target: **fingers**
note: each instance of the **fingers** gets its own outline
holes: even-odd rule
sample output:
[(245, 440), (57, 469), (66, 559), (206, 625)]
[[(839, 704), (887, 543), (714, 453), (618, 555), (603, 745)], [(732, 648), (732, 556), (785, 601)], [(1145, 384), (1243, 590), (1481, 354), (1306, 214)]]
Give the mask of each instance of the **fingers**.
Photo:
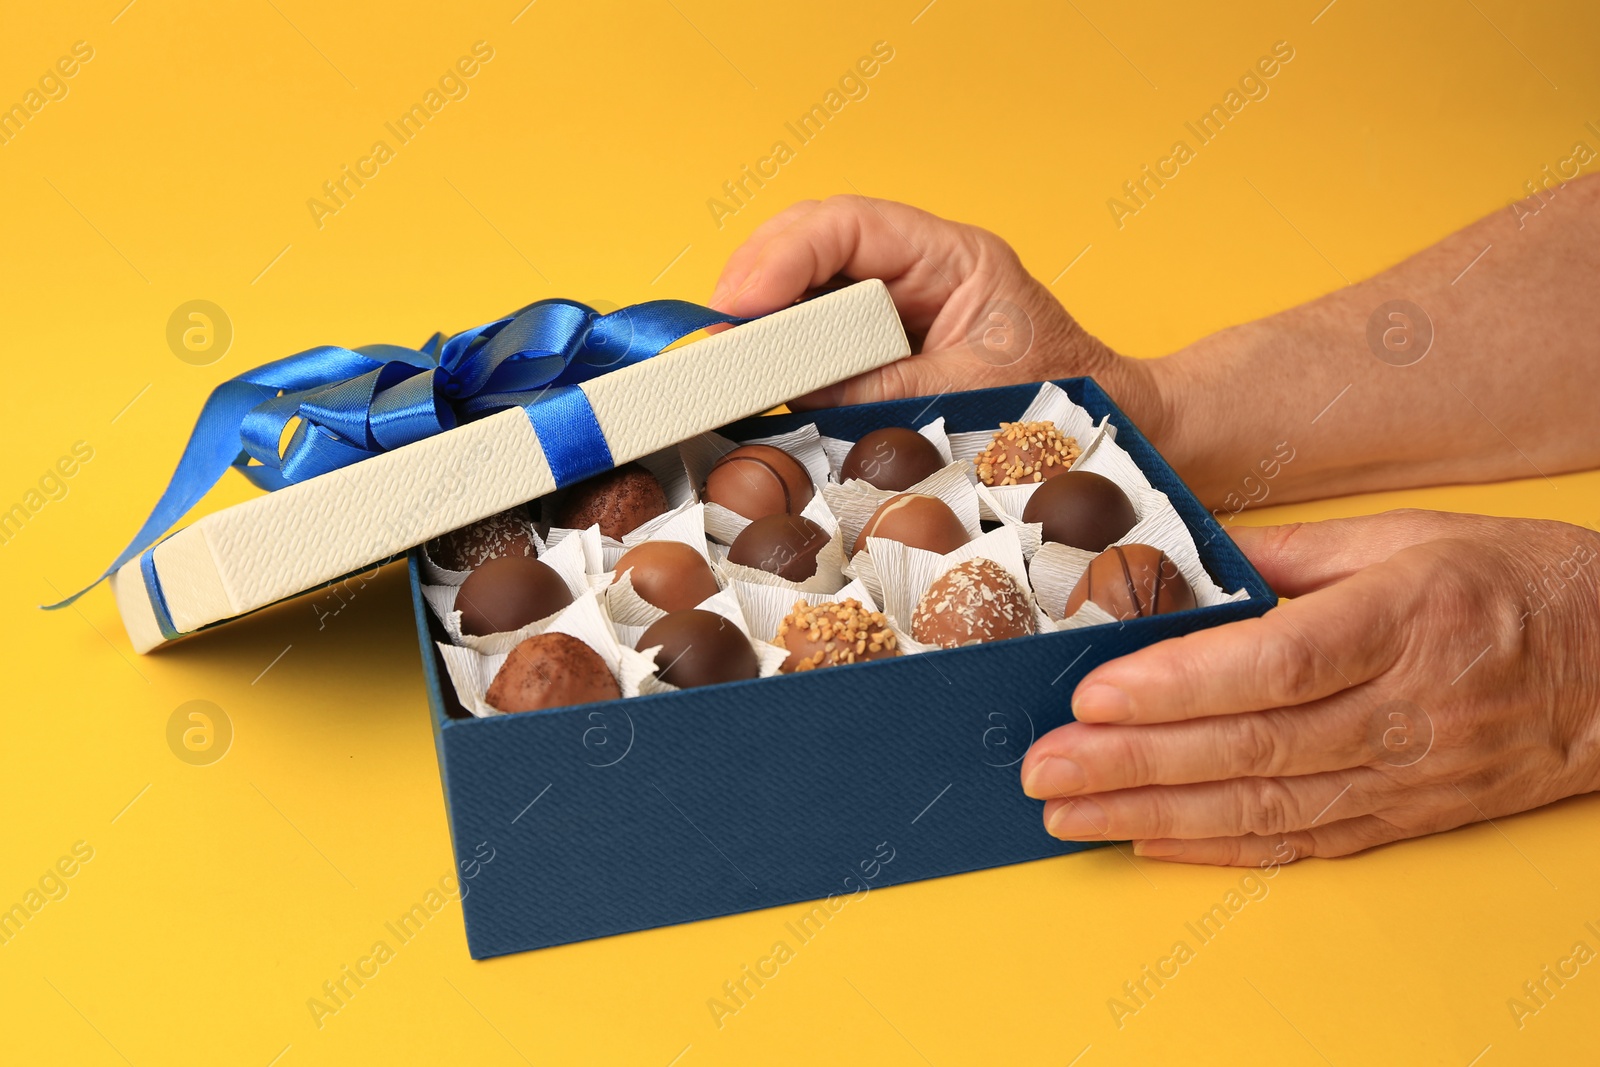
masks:
[(1357, 768), (1343, 771), (1286, 778), (1245, 778), (1178, 786), (1144, 787), (1047, 801), (1043, 812), (1047, 831), (1063, 840), (1100, 840), (1198, 839), (1250, 835), (1279, 835), (1312, 828), (1325, 822), (1368, 815), (1388, 804), (1401, 785), (1385, 771)]
[(1402, 827), (1374, 814), (1336, 821), (1312, 829), (1276, 835), (1250, 835), (1189, 840), (1157, 839), (1133, 842), (1133, 853), (1145, 857), (1185, 863), (1259, 868), (1264, 869), (1306, 858), (1330, 858), (1348, 855), (1373, 847), (1415, 836), (1417, 832)]
[(1040, 737), (1025, 756), (1020, 769), (1024, 792), (1037, 800), (1157, 785), (1177, 785), (1237, 778), (1298, 776), (1364, 766), (1383, 752), (1375, 750), (1369, 702), (1350, 692), (1299, 708), (1136, 726), (1072, 722)]
[(759, 254), (774, 236), (821, 205), (821, 201), (813, 199), (801, 201), (791, 205), (760, 224), (729, 258), (720, 275), (709, 303), (714, 308), (725, 310), (724, 302), (742, 286)]
[(1321, 589), (1375, 563), (1385, 561), (1400, 550), (1437, 536), (1452, 522), (1452, 517), (1432, 512), (1407, 509), (1370, 516), (1266, 527), (1231, 526), (1230, 535), (1275, 591), (1283, 596), (1299, 596)]
[(1152, 645), (1092, 670), (1077, 687), (1071, 704), (1079, 721), (1141, 723), (1166, 722), (1300, 705), (1363, 683), (1389, 667), (1402, 648), (1395, 633), (1407, 606), (1403, 585), (1392, 580), (1392, 573), (1380, 565), (1356, 573), (1348, 580), (1285, 603), (1261, 617), (1210, 629)]
[(796, 410), (807, 410), (921, 396), (935, 396), (963, 388), (978, 387), (977, 374), (987, 368), (966, 348), (919, 353), (809, 394), (790, 403)]
[(841, 273), (853, 278), (881, 278), (887, 283), (909, 331), (924, 333), (958, 280), (968, 274), (977, 257), (971, 229), (902, 204), (856, 196), (832, 197), (811, 211), (800, 212), (766, 238), (747, 269), (741, 259), (742, 278), (735, 281), (731, 269), (724, 278), (731, 291), (718, 302), (719, 309), (741, 315), (763, 314), (787, 306), (804, 293)]

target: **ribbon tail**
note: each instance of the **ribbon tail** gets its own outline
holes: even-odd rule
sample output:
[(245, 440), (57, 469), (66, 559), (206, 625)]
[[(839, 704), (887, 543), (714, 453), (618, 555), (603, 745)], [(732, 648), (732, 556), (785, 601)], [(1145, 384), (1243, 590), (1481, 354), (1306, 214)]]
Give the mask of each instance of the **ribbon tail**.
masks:
[(276, 395), (270, 387), (233, 379), (220, 385), (206, 401), (170, 482), (148, 517), (130, 542), (101, 576), (84, 588), (57, 603), (42, 606), (44, 610), (56, 610), (70, 605), (110, 576), (168, 531), (199, 502), (241, 455), (239, 429), (241, 421), (249, 410)]

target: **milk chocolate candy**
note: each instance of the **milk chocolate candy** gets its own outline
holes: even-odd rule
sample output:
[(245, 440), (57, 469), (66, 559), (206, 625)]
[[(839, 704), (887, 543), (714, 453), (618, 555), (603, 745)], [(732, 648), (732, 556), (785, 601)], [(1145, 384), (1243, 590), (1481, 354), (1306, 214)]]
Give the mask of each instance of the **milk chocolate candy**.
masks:
[(1113, 481), (1095, 473), (1081, 470), (1065, 472), (1044, 482), (1030, 497), (1021, 516), (1026, 523), (1042, 523), (1042, 539), (1092, 552), (1100, 552), (1130, 531), (1137, 520), (1132, 504)]
[(769, 445), (746, 445), (734, 449), (722, 456), (708, 475), (701, 494), (704, 501), (716, 503), (750, 520), (774, 514), (798, 515), (812, 499), (814, 488), (809, 474), (803, 464), (783, 450)]
[(1141, 543), (1109, 547), (1092, 561), (1067, 599), (1062, 617), (1071, 617), (1086, 601), (1092, 601), (1116, 619), (1127, 620), (1191, 608), (1197, 604), (1194, 593), (1171, 559), (1158, 549)]
[(912, 430), (898, 427), (885, 427), (869, 433), (856, 442), (847, 455), (840, 472), (841, 480), (862, 479), (879, 489), (901, 492), (942, 468), (944, 462), (935, 445), (922, 435)]

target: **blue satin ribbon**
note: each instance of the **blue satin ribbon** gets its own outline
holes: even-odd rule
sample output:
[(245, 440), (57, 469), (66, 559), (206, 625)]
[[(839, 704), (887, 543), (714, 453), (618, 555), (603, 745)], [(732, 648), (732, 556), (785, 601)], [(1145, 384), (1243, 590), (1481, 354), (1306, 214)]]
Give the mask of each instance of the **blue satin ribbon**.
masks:
[[(560, 487), (613, 467), (613, 457), (580, 383), (652, 357), (677, 340), (709, 325), (749, 321), (683, 301), (651, 301), (604, 314), (572, 300), (548, 299), (449, 338), (437, 333), (419, 349), (377, 344), (353, 349), (325, 345), (257, 367), (218, 386), (207, 399), (167, 488), (136, 535), (98, 580), (47, 610), (68, 606), (142, 552), (141, 568), (164, 635), (175, 636), (148, 549), (198, 503), (231, 467), (260, 488), (275, 490), (435, 435), (465, 422), (516, 406), (525, 409)], [(279, 447), (286, 428), (299, 420), (286, 446)]]

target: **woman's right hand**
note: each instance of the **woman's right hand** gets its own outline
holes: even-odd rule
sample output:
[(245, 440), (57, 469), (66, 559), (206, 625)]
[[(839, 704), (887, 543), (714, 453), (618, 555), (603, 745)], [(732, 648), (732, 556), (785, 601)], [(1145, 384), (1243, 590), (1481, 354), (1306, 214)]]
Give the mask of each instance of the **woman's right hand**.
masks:
[(796, 407), (837, 406), (1082, 375), (1092, 375), (1158, 445), (1165, 422), (1153, 363), (1120, 356), (1084, 330), (1042, 284), (1028, 274), (1014, 250), (996, 235), (975, 226), (949, 221), (905, 204), (853, 195), (797, 203), (761, 225), (728, 260), (710, 302), (714, 308), (737, 315), (763, 314), (788, 306), (809, 291), (839, 279), (879, 278), (887, 284), (913, 345), (915, 355), (796, 400)]

